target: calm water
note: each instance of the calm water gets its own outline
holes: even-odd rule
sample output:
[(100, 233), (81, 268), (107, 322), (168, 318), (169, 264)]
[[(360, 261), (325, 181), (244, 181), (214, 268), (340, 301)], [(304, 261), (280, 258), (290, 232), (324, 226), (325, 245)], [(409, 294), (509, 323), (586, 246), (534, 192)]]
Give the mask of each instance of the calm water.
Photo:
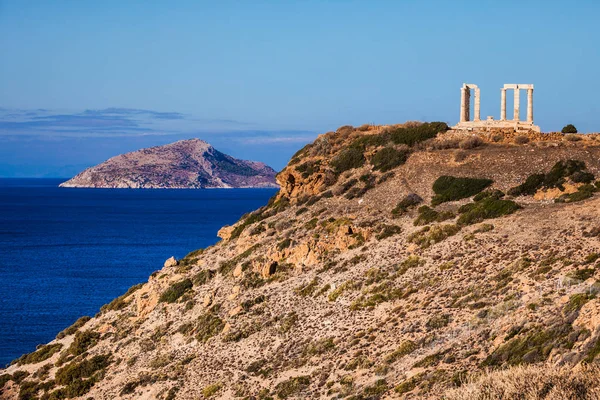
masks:
[(4, 365), (23, 353), (35, 350), (36, 345), (51, 340), (61, 330), (83, 315), (94, 315), (101, 306), (127, 290), (131, 285), (146, 281), (150, 273), (161, 268), (165, 259), (173, 255), (179, 258), (193, 250), (213, 244), (217, 241), (216, 232), (221, 226), (235, 222), (241, 215), (265, 204), (276, 191), (272, 189), (193, 190), (70, 189), (56, 187), (62, 180), (48, 179), (0, 179), (0, 365)]

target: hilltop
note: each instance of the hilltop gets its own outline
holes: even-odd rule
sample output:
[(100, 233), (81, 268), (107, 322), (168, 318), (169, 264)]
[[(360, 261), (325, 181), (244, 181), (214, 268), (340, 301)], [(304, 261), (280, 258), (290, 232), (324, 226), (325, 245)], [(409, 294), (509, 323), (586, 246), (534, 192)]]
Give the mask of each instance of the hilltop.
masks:
[(64, 187), (121, 188), (237, 188), (260, 187), (277, 187), (275, 180), (276, 171), (260, 162), (239, 160), (220, 152), (204, 141), (197, 139), (179, 141), (166, 145), (148, 148), (116, 156), (96, 166), (87, 169), (59, 186)]
[(0, 374), (1, 398), (187, 399), (386, 398), (445, 398), (450, 399), (507, 398), (528, 394), (530, 399), (599, 398), (600, 386), (596, 364), (600, 348), (599, 262), (600, 258), (600, 194), (600, 141), (597, 135), (471, 134), (448, 131), (445, 123), (408, 123), (403, 125), (346, 127), (322, 135), (297, 153), (277, 178), (281, 191), (266, 205), (218, 231), (222, 240), (214, 246), (194, 251), (181, 260), (170, 259), (143, 284), (137, 285), (90, 317), (83, 317), (52, 341), (17, 360)]

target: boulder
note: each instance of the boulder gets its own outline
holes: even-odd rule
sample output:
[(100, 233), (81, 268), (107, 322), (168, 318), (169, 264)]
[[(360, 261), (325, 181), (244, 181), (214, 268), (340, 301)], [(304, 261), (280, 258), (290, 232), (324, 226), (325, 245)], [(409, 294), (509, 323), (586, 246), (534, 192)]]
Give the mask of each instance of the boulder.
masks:
[(166, 260), (164, 264), (164, 268), (167, 268), (172, 267), (178, 265), (178, 263), (177, 259), (173, 256)]

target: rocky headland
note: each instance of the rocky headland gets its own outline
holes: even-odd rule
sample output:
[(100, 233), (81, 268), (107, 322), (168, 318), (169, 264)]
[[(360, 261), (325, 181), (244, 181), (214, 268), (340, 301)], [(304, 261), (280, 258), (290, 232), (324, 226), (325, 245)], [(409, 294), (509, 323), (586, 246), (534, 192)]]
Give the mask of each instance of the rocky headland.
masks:
[(104, 306), (95, 317), (84, 317), (30, 354), (22, 356), (0, 373), (1, 399), (309, 399), (513, 399), (597, 399), (600, 395), (599, 361), (600, 347), (600, 213), (600, 141), (598, 135), (478, 134), (450, 132), (444, 123), (408, 123), (403, 125), (346, 127), (322, 135), (297, 153), (277, 178), (281, 191), (266, 205), (218, 232), (222, 240), (209, 248), (195, 250), (180, 260), (170, 259), (146, 281)]

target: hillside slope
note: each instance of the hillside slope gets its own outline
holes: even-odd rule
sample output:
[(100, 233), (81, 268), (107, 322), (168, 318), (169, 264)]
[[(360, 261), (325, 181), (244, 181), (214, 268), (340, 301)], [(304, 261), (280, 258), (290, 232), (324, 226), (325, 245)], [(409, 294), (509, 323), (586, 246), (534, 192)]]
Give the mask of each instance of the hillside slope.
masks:
[(0, 374), (1, 399), (30, 398), (139, 399), (432, 398), (464, 399), (483, 398), (476, 382), (459, 387), (484, 371), (533, 364), (537, 370), (515, 370), (496, 379), (507, 387), (520, 377), (535, 376), (540, 384), (530, 398), (562, 398), (573, 387), (579, 398), (597, 398), (600, 385), (586, 369), (600, 352), (600, 284), (597, 263), (600, 258), (600, 199), (594, 179), (600, 178), (600, 143), (595, 136), (538, 137), (526, 144), (517, 144), (509, 136), (488, 141), (471, 136), (444, 131), (444, 124), (409, 124), (389, 127), (344, 127), (322, 136), (299, 152), (278, 176), (281, 191), (269, 204), (219, 232), (223, 240), (211, 247), (193, 252), (178, 262), (169, 260), (145, 282), (107, 305), (95, 317), (82, 319), (51, 342), (17, 361)]
[(197, 139), (189, 139), (162, 146), (158, 146), (116, 156), (96, 166), (87, 169), (59, 186), (64, 187), (123, 188), (220, 188), (277, 187), (275, 180), (276, 171), (260, 162), (239, 160), (220, 152), (204, 141)]

